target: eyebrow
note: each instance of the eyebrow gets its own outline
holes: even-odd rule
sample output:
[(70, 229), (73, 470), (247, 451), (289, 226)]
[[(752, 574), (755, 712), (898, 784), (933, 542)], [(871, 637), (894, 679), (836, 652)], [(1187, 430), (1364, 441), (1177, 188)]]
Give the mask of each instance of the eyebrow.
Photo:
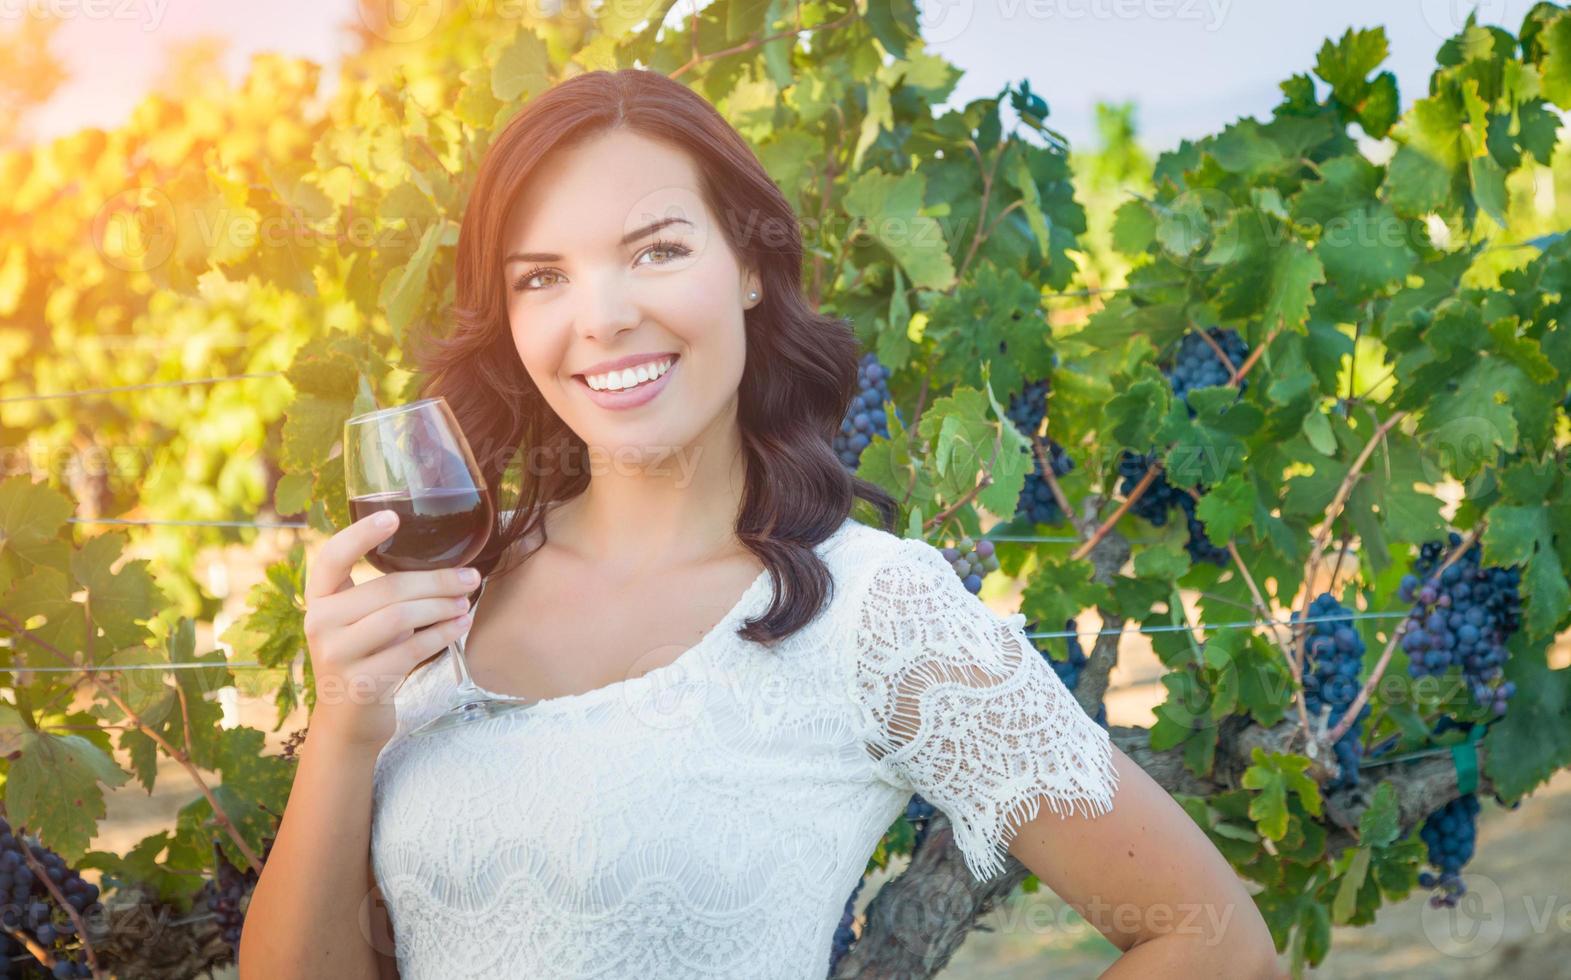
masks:
[[(619, 244), (625, 245), (643, 238), (669, 225), (680, 223), (693, 227), (693, 223), (685, 218), (673, 217), (657, 221), (647, 226), (624, 235)], [(508, 254), (504, 260), (504, 265), (516, 262), (553, 262), (562, 260), (562, 256), (554, 253), (532, 252), (528, 253), (514, 252)]]

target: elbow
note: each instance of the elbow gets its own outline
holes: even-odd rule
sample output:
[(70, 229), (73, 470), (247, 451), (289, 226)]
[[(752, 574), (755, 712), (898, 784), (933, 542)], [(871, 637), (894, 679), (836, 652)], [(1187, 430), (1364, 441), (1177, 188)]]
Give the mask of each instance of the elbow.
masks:
[(1289, 976), (1280, 966), (1276, 952), (1272, 945), (1267, 944), (1263, 953), (1259, 953), (1249, 960), (1253, 967), (1240, 975), (1251, 977), (1257, 980), (1283, 980)]
[(1238, 966), (1236, 972), (1229, 971), (1232, 975), (1251, 978), (1251, 980), (1281, 980), (1289, 975), (1281, 969), (1274, 942), (1268, 929), (1261, 920), (1256, 928), (1248, 931), (1235, 960)]

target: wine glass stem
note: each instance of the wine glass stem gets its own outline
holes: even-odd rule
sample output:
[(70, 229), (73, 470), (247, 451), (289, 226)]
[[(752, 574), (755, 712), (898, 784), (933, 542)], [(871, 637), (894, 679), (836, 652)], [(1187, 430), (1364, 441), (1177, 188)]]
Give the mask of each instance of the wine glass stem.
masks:
[(454, 654), (455, 670), (457, 677), (457, 693), (461, 696), (478, 692), (478, 688), (470, 677), (461, 645), (455, 644), (451, 645)]
[[(468, 669), (464, 649), (466, 643), (456, 641), (449, 646), (454, 656), (455, 672), (457, 676), (457, 693), (462, 697), (481, 693), (479, 688), (473, 681)], [(479, 600), (483, 595), (487, 582), (482, 580), (477, 594), (470, 605), (471, 616)]]

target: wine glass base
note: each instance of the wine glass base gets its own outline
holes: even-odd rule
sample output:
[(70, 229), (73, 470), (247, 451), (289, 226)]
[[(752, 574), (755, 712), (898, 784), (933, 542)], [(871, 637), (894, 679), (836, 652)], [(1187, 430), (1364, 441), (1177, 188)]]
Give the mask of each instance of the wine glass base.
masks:
[(463, 702), (434, 717), (421, 726), (409, 732), (411, 737), (425, 736), (475, 724), (528, 707), (533, 702), (520, 699), (507, 700), (485, 697)]

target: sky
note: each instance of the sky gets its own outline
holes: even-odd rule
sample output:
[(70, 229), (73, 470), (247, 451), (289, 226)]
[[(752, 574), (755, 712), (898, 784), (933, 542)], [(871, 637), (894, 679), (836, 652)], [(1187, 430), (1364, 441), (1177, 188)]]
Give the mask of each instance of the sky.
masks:
[[(1049, 124), (1065, 133), (1076, 147), (1092, 145), (1095, 106), (1098, 101), (1134, 101), (1141, 142), (1156, 152), (1217, 130), (1241, 116), (1266, 117), (1279, 97), (1278, 83), (1295, 72), (1309, 72), (1322, 42), (1349, 29), (1384, 25), (1392, 49), (1386, 67), (1396, 73), (1404, 106), (1425, 91), (1436, 51), (1475, 8), (1482, 23), (1499, 24), (1514, 32), (1534, 0), (1236, 0), (917, 0), (923, 34), (933, 49), (965, 72), (949, 104), (958, 106), (1025, 80), (1050, 103)], [(64, 23), (56, 43), (70, 79), (31, 124), (34, 137), (47, 139), (87, 125), (112, 126), (122, 121), (157, 77), (174, 43), (214, 36), (228, 42), (223, 66), (237, 80), (255, 51), (277, 51), (331, 64), (353, 43), (343, 27), (359, 16), (359, 2), (418, 6), (443, 0), (270, 0), (260, 4), (227, 0), (0, 0), (0, 30), (8, 30), (29, 8), (49, 11)], [(691, 0), (679, 0), (672, 17), (692, 9)], [(450, 4), (485, 4), (492, 0), (445, 0)]]

